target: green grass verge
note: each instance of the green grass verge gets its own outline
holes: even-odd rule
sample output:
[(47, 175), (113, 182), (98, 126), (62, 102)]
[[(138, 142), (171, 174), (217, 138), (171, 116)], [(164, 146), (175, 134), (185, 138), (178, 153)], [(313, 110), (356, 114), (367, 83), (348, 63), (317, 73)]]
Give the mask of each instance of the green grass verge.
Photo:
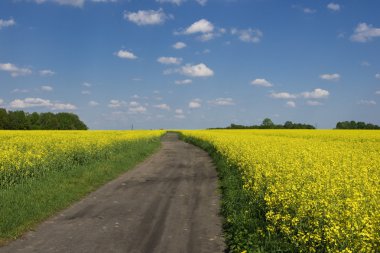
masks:
[(265, 204), (263, 197), (261, 203), (254, 203), (252, 197), (250, 192), (244, 190), (242, 177), (238, 168), (232, 165), (228, 164), (227, 159), (220, 154), (210, 143), (198, 139), (185, 136), (180, 134), (182, 140), (195, 145), (208, 152), (216, 165), (219, 179), (219, 185), (221, 192), (221, 214), (223, 217), (223, 228), (224, 236), (227, 248), (226, 252), (253, 252), (257, 253), (264, 252), (297, 252), (297, 249), (281, 238), (281, 236), (276, 234), (271, 234), (266, 231)]
[(0, 189), (0, 245), (18, 237), (26, 231), (31, 229), (37, 224), (61, 210), (67, 207), (74, 202), (79, 200), (102, 185), (130, 169), (154, 152), (160, 147), (160, 143), (159, 138), (151, 140), (145, 140), (130, 142), (126, 143), (122, 150), (105, 161), (94, 162), (84, 165), (78, 165), (68, 170), (51, 172), (41, 177), (28, 180), (22, 184), (16, 185), (8, 189)]

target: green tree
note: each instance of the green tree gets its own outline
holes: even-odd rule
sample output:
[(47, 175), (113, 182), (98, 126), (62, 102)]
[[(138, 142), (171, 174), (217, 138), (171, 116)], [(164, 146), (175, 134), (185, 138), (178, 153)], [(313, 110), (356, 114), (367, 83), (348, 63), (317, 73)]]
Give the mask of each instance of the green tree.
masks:
[(274, 124), (270, 118), (265, 118), (262, 123), (261, 126), (264, 128), (273, 128), (274, 126)]

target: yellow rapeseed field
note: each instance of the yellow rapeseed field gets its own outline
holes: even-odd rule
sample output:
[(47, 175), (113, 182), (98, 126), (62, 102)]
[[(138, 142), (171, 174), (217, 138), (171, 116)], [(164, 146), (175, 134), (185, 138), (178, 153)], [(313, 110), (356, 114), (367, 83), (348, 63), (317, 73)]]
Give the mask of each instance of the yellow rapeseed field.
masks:
[(117, 152), (119, 148), (129, 144), (128, 142), (137, 140), (150, 139), (162, 135), (165, 131), (155, 131), (0, 131), (0, 187), (7, 187), (20, 182), (25, 179), (41, 175), (49, 171), (59, 170), (63, 170), (76, 165), (108, 158), (113, 152)]
[(230, 165), (239, 169), (244, 185), (244, 190), (249, 192), (252, 199), (251, 204), (258, 203), (263, 203), (262, 209), (264, 213), (266, 228), (257, 228), (262, 235), (267, 237), (273, 234), (279, 234), (301, 252), (380, 252), (380, 131), (296, 130), (201, 130), (199, 131), (181, 131), (184, 135), (211, 143), (220, 154), (225, 157)]

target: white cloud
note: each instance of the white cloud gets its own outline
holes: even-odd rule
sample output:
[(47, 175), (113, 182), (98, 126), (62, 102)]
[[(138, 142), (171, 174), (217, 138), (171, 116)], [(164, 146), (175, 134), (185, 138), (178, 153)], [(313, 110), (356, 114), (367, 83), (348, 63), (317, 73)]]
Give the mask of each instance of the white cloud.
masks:
[(92, 84), (87, 82), (84, 82), (82, 85), (89, 88), (90, 86), (91, 88)]
[(180, 71), (183, 75), (194, 77), (209, 77), (214, 75), (214, 72), (203, 63), (199, 63), (201, 64), (193, 65), (188, 64), (182, 67)]
[(162, 11), (164, 10), (160, 9), (156, 11), (154, 10), (140, 10), (137, 12), (124, 12), (124, 19), (128, 19), (129, 21), (134, 23), (140, 26), (147, 25), (155, 25), (162, 24), (168, 19), (172, 17), (167, 15)]
[(154, 107), (162, 110), (170, 110), (170, 106), (169, 106), (166, 104), (157, 104), (159, 105), (154, 105)]
[(164, 64), (177, 64), (175, 65), (181, 64), (182, 60), (182, 58), (170, 57), (161, 57), (157, 59), (158, 62)]
[(172, 47), (176, 49), (181, 49), (186, 47), (187, 46), (186, 43), (182, 42), (176, 42)]
[(137, 59), (137, 56), (136, 56), (131, 52), (124, 50), (119, 50), (116, 54), (119, 58), (126, 59), (130, 59), (132, 60)]
[(42, 76), (51, 76), (55, 75), (55, 72), (51, 70), (47, 69), (45, 70), (38, 71), (40, 72), (38, 73)]
[(32, 70), (28, 68), (20, 68), (13, 64), (9, 63), (0, 63), (0, 70), (4, 71), (9, 72), (12, 77), (16, 77), (21, 76), (28, 75), (32, 74)]
[(367, 61), (363, 61), (359, 64), (364, 67), (368, 67), (372, 65)]
[(200, 19), (202, 20), (197, 21), (188, 27), (184, 32), (184, 34), (205, 33), (209, 33), (213, 32), (214, 28), (214, 26), (212, 23), (205, 19)]
[(27, 93), (30, 91), (27, 89), (23, 89), (15, 88), (17, 89), (13, 89), (11, 93)]
[(315, 89), (311, 92), (305, 92), (301, 93), (301, 96), (305, 98), (319, 99), (320, 98), (327, 98), (329, 95), (329, 91), (318, 88), (316, 89)]
[(179, 6), (180, 5), (184, 2), (186, 1), (184, 0), (156, 0), (156, 2), (163, 3), (170, 3), (175, 4)]
[(199, 99), (193, 99), (193, 100), (189, 102), (188, 106), (190, 109), (194, 109), (199, 108), (203, 105), (201, 105), (201, 100)]
[(208, 0), (196, 0), (197, 3), (203, 6), (205, 6), (206, 5)]
[(265, 79), (256, 79), (252, 81), (251, 84), (251, 85), (265, 87), (273, 87), (273, 84), (272, 84), (268, 81)]
[(177, 80), (176, 79), (175, 84), (180, 85), (184, 85), (193, 83), (192, 82), (192, 80), (190, 79), (186, 79), (182, 80)]
[(128, 113), (132, 114), (145, 113), (147, 110), (147, 108), (136, 101), (131, 101), (128, 105)]
[(177, 114), (184, 114), (184, 111), (181, 109), (176, 109), (175, 112)]
[(231, 29), (231, 35), (237, 35), (239, 39), (240, 40), (244, 42), (249, 42), (256, 43), (260, 42), (261, 38), (263, 37), (263, 33), (258, 29), (252, 29), (252, 28), (240, 30), (235, 28)]
[(85, 90), (81, 91), (81, 94), (84, 95), (90, 95), (91, 93), (92, 92), (88, 90)]
[(339, 4), (331, 2), (331, 3), (328, 4), (327, 7), (329, 10), (335, 11), (339, 11), (341, 7), (340, 6)]
[(211, 104), (219, 106), (228, 106), (235, 105), (235, 103), (232, 98), (217, 98), (217, 99), (209, 101), (207, 101)]
[(95, 101), (90, 101), (88, 104), (89, 106), (94, 107), (99, 105), (99, 103)]
[(119, 0), (91, 0), (92, 2), (99, 3), (115, 3)]
[(7, 27), (14, 26), (16, 23), (14, 19), (13, 18), (6, 20), (0, 19), (0, 30), (5, 27)]
[(47, 2), (45, 3), (51, 2), (56, 3), (60, 5), (67, 5), (77, 7), (83, 7), (85, 2), (85, 0), (34, 0), (37, 4), (41, 4)]
[(380, 73), (377, 73), (375, 76), (375, 78), (380, 79)]
[(312, 14), (317, 12), (315, 11), (317, 10), (313, 9), (306, 7), (307, 8), (303, 8), (303, 12), (307, 14)]
[(351, 35), (350, 39), (355, 42), (362, 42), (362, 43), (370, 41), (374, 38), (376, 37), (380, 37), (380, 28), (375, 28), (371, 25), (369, 25), (365, 23), (359, 23), (355, 29), (353, 35)]
[(124, 101), (120, 100), (113, 100), (115, 99), (111, 100), (110, 101), (108, 105), (109, 108), (118, 108), (126, 106), (128, 104)]
[(287, 101), (286, 103), (286, 107), (293, 108), (297, 107), (296, 106), (296, 103), (293, 101)]
[(306, 105), (313, 106), (320, 106), (324, 104), (318, 101), (310, 100), (309, 99), (306, 103), (308, 104)]
[(145, 113), (147, 111), (146, 107), (139, 105), (141, 106), (134, 107), (130, 107), (128, 110), (129, 113), (134, 114), (141, 113)]
[(44, 91), (49, 91), (47, 92), (52, 91), (53, 91), (53, 87), (45, 85), (46, 86), (41, 86), (41, 90)]
[(375, 92), (376, 95), (380, 95), (380, 90), (379, 90)]
[(361, 100), (357, 103), (360, 105), (368, 105), (369, 106), (376, 105), (376, 102), (372, 100)]
[(320, 78), (324, 80), (333, 81), (338, 81), (340, 78), (340, 74), (336, 73), (332, 74), (324, 74), (320, 75)]
[(0, 105), (3, 105), (4, 101), (3, 99), (0, 99)]
[(69, 104), (65, 104), (57, 102), (53, 102), (47, 99), (35, 98), (27, 98), (23, 99), (18, 99), (14, 100), (10, 103), (10, 107), (14, 109), (22, 109), (36, 107), (43, 107), (48, 108), (54, 110), (73, 110), (77, 109), (75, 105)]
[(277, 99), (293, 99), (297, 97), (296, 95), (288, 93), (289, 92), (284, 92), (274, 93), (274, 92), (270, 94), (270, 97)]
[(187, 117), (184, 115), (184, 111), (181, 109), (176, 109), (175, 112), (175, 118), (181, 119), (185, 119)]

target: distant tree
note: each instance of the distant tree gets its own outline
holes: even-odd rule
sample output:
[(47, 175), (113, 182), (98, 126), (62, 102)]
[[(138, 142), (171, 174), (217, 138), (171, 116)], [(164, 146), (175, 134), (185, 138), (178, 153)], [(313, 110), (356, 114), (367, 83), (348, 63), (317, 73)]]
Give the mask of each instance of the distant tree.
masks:
[(40, 125), (40, 116), (37, 112), (33, 112), (32, 114), (27, 115), (27, 117), (29, 124), (31, 130), (39, 130), (41, 126)]
[(274, 124), (270, 118), (265, 118), (262, 123), (261, 126), (264, 128), (273, 128), (274, 126)]

